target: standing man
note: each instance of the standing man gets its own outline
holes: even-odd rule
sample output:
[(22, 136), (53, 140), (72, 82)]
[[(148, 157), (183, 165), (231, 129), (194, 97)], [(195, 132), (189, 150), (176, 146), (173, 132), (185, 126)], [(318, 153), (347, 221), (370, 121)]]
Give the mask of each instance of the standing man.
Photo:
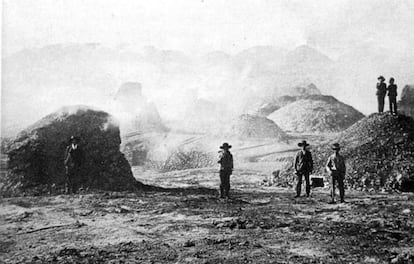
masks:
[(306, 187), (306, 196), (309, 197), (310, 193), (310, 185), (309, 176), (310, 174), (313, 170), (313, 161), (311, 153), (307, 148), (309, 145), (304, 139), (302, 142), (298, 143), (298, 146), (302, 148), (302, 149), (296, 154), (294, 162), (294, 167), (297, 177), (296, 195), (295, 198), (296, 198), (300, 197), (301, 191), (302, 182), (302, 178), (305, 177)]
[(381, 113), (384, 111), (384, 102), (386, 94), (387, 88), (385, 82), (384, 84), (385, 79), (383, 76), (379, 76), (378, 78), (379, 82), (376, 86), (377, 91), (376, 92), (378, 103), (378, 112)]
[(220, 154), (218, 163), (220, 164), (220, 197), (223, 198), (229, 198), (230, 183), (230, 177), (232, 173), (233, 169), (233, 157), (229, 150), (232, 146), (227, 143), (222, 143), (224, 144), (220, 147), (221, 151), (219, 151)]
[(343, 156), (339, 154), (340, 148), (340, 144), (337, 143), (333, 144), (332, 149), (334, 150), (334, 154), (331, 155), (328, 159), (326, 166), (326, 170), (330, 173), (331, 177), (332, 188), (331, 193), (331, 203), (335, 203), (335, 186), (337, 182), (339, 190), (340, 195), (340, 199), (341, 203), (344, 203), (344, 193), (345, 195), (344, 186), (344, 182), (346, 170), (345, 160)]
[(67, 193), (76, 193), (78, 190), (78, 184), (80, 180), (81, 165), (82, 165), (84, 157), (83, 152), (81, 148), (78, 144), (79, 142), (79, 138), (75, 136), (71, 136), (69, 142), (69, 146), (67, 146), (65, 154), (65, 158), (64, 162), (66, 171), (66, 183)]
[(389, 81), (389, 84), (387, 88), (388, 94), (389, 99), (390, 113), (394, 115), (397, 115), (397, 86), (398, 85), (394, 84), (394, 78), (391, 77)]

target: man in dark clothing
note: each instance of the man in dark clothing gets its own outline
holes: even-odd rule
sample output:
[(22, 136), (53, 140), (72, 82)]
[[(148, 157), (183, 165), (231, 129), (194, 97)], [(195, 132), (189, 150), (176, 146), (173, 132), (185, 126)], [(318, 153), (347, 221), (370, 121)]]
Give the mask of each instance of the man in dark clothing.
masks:
[(70, 139), (70, 145), (66, 148), (64, 161), (66, 172), (66, 181), (67, 193), (76, 193), (78, 190), (78, 185), (80, 178), (80, 170), (84, 159), (83, 152), (80, 146), (78, 144), (80, 138), (73, 136)]
[(390, 109), (390, 113), (394, 115), (397, 115), (397, 86), (398, 85), (394, 84), (394, 78), (390, 78), (388, 87), (387, 87), (389, 102)]
[(233, 157), (229, 150), (232, 146), (227, 143), (222, 143), (224, 144), (220, 147), (221, 151), (219, 151), (220, 154), (218, 163), (220, 164), (220, 182), (221, 180), (220, 187), (220, 197), (223, 198), (229, 198), (230, 182), (230, 177), (232, 173), (233, 169)]
[(345, 202), (344, 199), (344, 193), (345, 195), (344, 186), (344, 182), (346, 171), (346, 169), (345, 160), (343, 156), (339, 154), (340, 148), (340, 147), (339, 143), (334, 143), (336, 144), (333, 144), (332, 148), (335, 152), (335, 153), (331, 155), (328, 159), (326, 166), (326, 170), (330, 173), (331, 177), (332, 190), (331, 191), (331, 203), (335, 203), (335, 188), (336, 182), (338, 185), (340, 196), (341, 203)]
[(378, 103), (378, 112), (381, 113), (384, 111), (384, 102), (386, 94), (387, 88), (385, 82), (384, 84), (385, 79), (383, 76), (379, 76), (378, 78), (379, 82), (376, 86), (377, 91), (376, 92)]
[(305, 177), (306, 187), (306, 196), (309, 197), (310, 193), (310, 187), (309, 176), (310, 174), (313, 170), (313, 161), (311, 153), (307, 148), (310, 145), (304, 140), (297, 145), (303, 149), (301, 150), (296, 154), (294, 162), (294, 167), (297, 177), (296, 195), (295, 198), (300, 197), (301, 191), (302, 182), (302, 178)]

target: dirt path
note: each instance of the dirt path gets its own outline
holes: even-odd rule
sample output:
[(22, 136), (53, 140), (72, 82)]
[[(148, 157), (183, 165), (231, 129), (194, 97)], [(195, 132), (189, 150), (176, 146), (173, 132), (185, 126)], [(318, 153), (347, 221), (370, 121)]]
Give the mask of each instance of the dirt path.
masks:
[[(164, 182), (170, 189), (137, 193), (99, 193), (69, 196), (65, 195), (46, 197), (25, 197), (5, 199), (0, 202), (0, 262), (9, 263), (390, 263), (414, 263), (414, 196), (410, 194), (370, 194), (353, 192), (348, 194), (348, 203), (330, 205), (327, 190), (316, 190), (310, 198), (293, 199), (292, 190), (270, 187), (262, 187), (258, 184), (263, 176), (246, 171), (233, 180), (233, 198), (228, 201), (218, 199), (216, 189), (209, 188), (219, 183), (210, 176), (213, 170), (193, 170), (159, 175), (152, 182)], [(198, 183), (188, 184), (189, 179), (198, 179)]]

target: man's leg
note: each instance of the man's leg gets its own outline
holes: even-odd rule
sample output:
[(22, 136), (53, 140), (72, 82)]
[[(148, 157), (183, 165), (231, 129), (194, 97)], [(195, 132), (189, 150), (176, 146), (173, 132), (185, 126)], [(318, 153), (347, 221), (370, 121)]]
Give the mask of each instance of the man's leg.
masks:
[(310, 188), (311, 190), (310, 185), (309, 172), (307, 172), (303, 175), (305, 176), (306, 190), (306, 194), (308, 198), (310, 194)]
[(381, 113), (382, 112), (381, 107), (381, 96), (378, 95), (377, 97), (378, 107), (378, 112)]
[(226, 180), (225, 191), (225, 195), (228, 199), (229, 198), (230, 184), (230, 178), (231, 172), (229, 171), (230, 172), (226, 172)]
[(335, 174), (332, 173), (331, 178), (331, 201), (334, 202), (335, 200), (335, 192), (336, 178)]
[(224, 198), (225, 194), (224, 183), (225, 185), (225, 174), (223, 170), (220, 170), (219, 174), (220, 176), (220, 197), (223, 198)]
[(298, 173), (297, 176), (297, 180), (296, 193), (296, 197), (299, 197), (301, 193), (302, 179), (302, 173)]
[(397, 114), (397, 103), (396, 96), (393, 96), (393, 97), (389, 99), (392, 101), (393, 111), (394, 114)]
[(391, 96), (387, 97), (389, 98), (389, 110), (392, 115), (393, 112), (393, 101)]
[(341, 202), (344, 202), (344, 196), (345, 192), (344, 187), (344, 175), (338, 175), (338, 187), (339, 189)]
[(380, 99), (380, 111), (381, 113), (384, 112), (385, 97), (386, 96), (381, 96)]

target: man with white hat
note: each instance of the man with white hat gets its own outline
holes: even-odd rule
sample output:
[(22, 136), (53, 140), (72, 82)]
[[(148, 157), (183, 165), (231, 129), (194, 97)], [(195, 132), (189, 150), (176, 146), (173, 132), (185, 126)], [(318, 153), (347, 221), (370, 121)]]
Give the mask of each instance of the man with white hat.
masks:
[(332, 148), (335, 152), (328, 159), (326, 166), (326, 170), (330, 173), (331, 177), (332, 188), (331, 193), (331, 203), (335, 203), (335, 188), (336, 182), (338, 185), (340, 196), (341, 203), (344, 203), (344, 193), (345, 195), (344, 186), (344, 180), (346, 171), (345, 158), (341, 155), (339, 154), (340, 148), (341, 150), (339, 143), (333, 143)]

